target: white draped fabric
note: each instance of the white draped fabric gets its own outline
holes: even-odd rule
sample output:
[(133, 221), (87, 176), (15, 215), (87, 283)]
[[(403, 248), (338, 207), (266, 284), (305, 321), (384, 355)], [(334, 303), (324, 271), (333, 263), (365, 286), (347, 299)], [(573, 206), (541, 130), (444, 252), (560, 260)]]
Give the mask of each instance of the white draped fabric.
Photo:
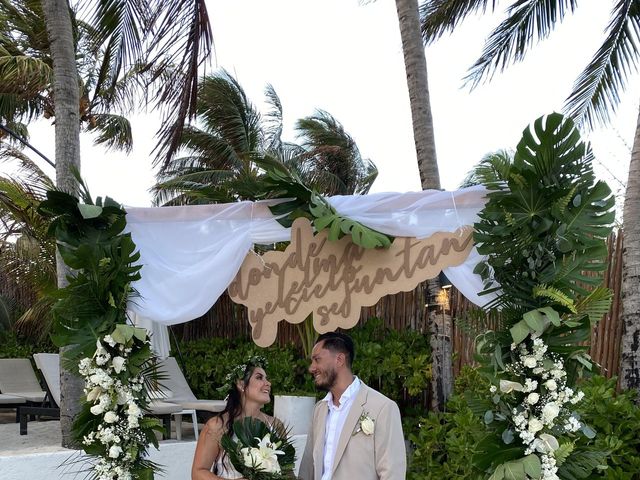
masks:
[[(240, 203), (156, 208), (127, 208), (127, 228), (140, 251), (141, 279), (133, 285), (139, 295), (130, 302), (129, 309), (142, 317), (166, 325), (182, 323), (196, 318), (206, 313), (232, 281), (253, 244), (266, 244), (289, 240), (290, 232), (276, 221), (268, 208), (275, 201), (247, 202)], [(391, 235), (423, 238), (439, 231), (453, 231), (462, 226), (473, 224), (484, 205), (486, 190), (482, 187), (473, 187), (456, 191), (427, 191), (404, 193), (382, 193), (363, 196), (336, 196), (328, 199), (338, 212), (381, 232)], [(490, 298), (477, 296), (482, 289), (481, 279), (471, 272), (480, 258), (475, 250), (462, 265), (445, 269), (445, 273), (452, 283), (472, 302), (483, 306)]]

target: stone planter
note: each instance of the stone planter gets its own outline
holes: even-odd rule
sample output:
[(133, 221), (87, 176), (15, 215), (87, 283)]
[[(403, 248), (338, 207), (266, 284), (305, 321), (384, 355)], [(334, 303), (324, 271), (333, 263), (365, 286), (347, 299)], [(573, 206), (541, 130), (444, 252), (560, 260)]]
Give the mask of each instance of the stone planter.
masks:
[(300, 396), (274, 395), (274, 416), (283, 422), (286, 428), (290, 429), (290, 435), (307, 435), (311, 425), (313, 415), (313, 411), (316, 401), (315, 397), (311, 396)]

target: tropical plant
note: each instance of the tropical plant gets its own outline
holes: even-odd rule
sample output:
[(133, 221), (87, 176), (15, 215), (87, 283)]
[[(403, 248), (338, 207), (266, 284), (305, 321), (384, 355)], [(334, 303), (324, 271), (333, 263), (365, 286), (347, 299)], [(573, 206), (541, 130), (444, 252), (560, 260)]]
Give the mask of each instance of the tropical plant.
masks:
[[(37, 210), (40, 203), (46, 196), (46, 192), (53, 187), (53, 182), (33, 161), (22, 152), (5, 143), (0, 143), (0, 162), (18, 163), (17, 174), (12, 177), (0, 177), (0, 263), (6, 281), (18, 286), (22, 292), (29, 292), (29, 304), (16, 298), (13, 303), (21, 313), (15, 320), (14, 329), (36, 341), (41, 341), (49, 332), (51, 300), (46, 294), (55, 288), (55, 262), (54, 257), (55, 243), (48, 235), (49, 220), (43, 217)], [(4, 304), (11, 304), (10, 298)]]
[(595, 433), (575, 412), (584, 395), (575, 388), (576, 380), (592, 367), (586, 346), (592, 327), (609, 310), (611, 293), (600, 286), (606, 258), (606, 240), (614, 220), (614, 198), (606, 183), (595, 180), (592, 168), (593, 156), (589, 146), (583, 143), (573, 122), (559, 114), (552, 114), (537, 120), (524, 131), (511, 163), (506, 155), (495, 155), (486, 159), (476, 174), (489, 190), (488, 200), (475, 227), (474, 239), (478, 249), (487, 258), (475, 268), (485, 281), (485, 292), (497, 292), (497, 298), (488, 306), (500, 310), (500, 330), (483, 332), (476, 340), (477, 359), (483, 363), (482, 371), (492, 382), (490, 392), (468, 399), (471, 409), (484, 420), (488, 433), (477, 446), (473, 461), (478, 471), (491, 473), (492, 480), (507, 478), (584, 478), (606, 462), (607, 451), (590, 447), (587, 442)]
[(262, 181), (264, 173), (258, 164), (262, 159), (274, 159), (299, 176), (307, 186), (327, 195), (367, 193), (377, 175), (377, 170), (372, 162), (362, 158), (355, 142), (339, 122), (328, 113), (321, 111), (297, 122), (296, 128), (301, 144), (284, 142), (281, 137), (283, 126), (283, 109), (279, 98), (272, 86), (267, 86), (266, 97), (271, 109), (264, 118), (247, 97), (240, 83), (226, 71), (222, 70), (202, 79), (197, 104), (197, 125), (186, 125), (181, 146), (188, 155), (174, 159), (161, 171), (155, 188), (155, 202), (161, 204), (227, 203), (242, 200), (254, 200), (268, 196)]
[[(612, 5), (611, 16), (601, 45), (589, 63), (579, 75), (565, 103), (565, 110), (581, 127), (592, 128), (598, 124), (608, 124), (620, 101), (620, 95), (640, 61), (640, 4), (635, 0), (616, 0)], [(573, 12), (579, 4), (576, 0), (520, 0), (511, 2), (507, 10), (507, 17), (490, 34), (481, 55), (471, 68), (466, 79), (473, 88), (485, 80), (491, 79), (494, 73), (522, 60), (533, 46), (547, 37), (569, 12)], [(621, 384), (626, 388), (635, 388), (640, 391), (640, 352), (634, 339), (640, 334), (640, 252), (640, 223), (636, 221), (640, 214), (640, 119), (639, 115), (631, 157), (623, 211), (625, 247), (623, 258), (622, 302), (623, 306), (622, 320), (624, 324), (621, 358)], [(421, 7), (423, 39), (428, 43), (436, 40), (447, 31), (451, 31), (467, 17), (477, 12), (485, 12), (489, 4), (488, 0), (425, 0)], [(490, 10), (495, 11), (498, 2), (491, 2)]]

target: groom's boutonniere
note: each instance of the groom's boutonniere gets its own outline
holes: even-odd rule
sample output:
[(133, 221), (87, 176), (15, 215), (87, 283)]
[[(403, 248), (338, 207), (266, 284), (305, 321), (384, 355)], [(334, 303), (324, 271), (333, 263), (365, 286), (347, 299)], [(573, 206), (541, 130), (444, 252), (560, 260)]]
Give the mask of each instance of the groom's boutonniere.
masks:
[(358, 427), (353, 434), (354, 435), (362, 431), (365, 435), (372, 435), (375, 430), (375, 420), (370, 417), (368, 413), (363, 411), (359, 419)]

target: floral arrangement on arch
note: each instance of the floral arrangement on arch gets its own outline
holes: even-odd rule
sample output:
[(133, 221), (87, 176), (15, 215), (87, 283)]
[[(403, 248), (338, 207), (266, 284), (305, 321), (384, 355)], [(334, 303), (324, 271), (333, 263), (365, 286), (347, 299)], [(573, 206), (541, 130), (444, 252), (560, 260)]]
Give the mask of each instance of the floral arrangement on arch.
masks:
[(587, 478), (606, 467), (608, 452), (598, 450), (591, 441), (597, 433), (580, 419), (579, 409), (583, 394), (576, 385), (580, 377), (588, 374), (592, 367), (588, 344), (592, 328), (609, 311), (611, 292), (602, 286), (606, 255), (606, 239), (613, 227), (615, 199), (606, 183), (596, 180), (592, 166), (593, 154), (570, 119), (554, 113), (538, 119), (524, 130), (512, 160), (500, 155), (489, 157), (476, 170), (476, 177), (489, 189), (488, 200), (475, 225), (474, 240), (479, 253), (485, 257), (474, 270), (483, 277), (485, 293), (498, 294), (484, 309), (494, 312), (500, 321), (476, 338), (477, 359), (482, 363), (481, 371), (491, 382), (490, 390), (481, 398), (465, 395), (472, 410), (482, 416), (487, 429), (486, 437), (474, 447), (473, 466), (492, 480), (550, 480)]
[(146, 383), (154, 374), (153, 358), (146, 330), (127, 325), (119, 324), (112, 333), (97, 340), (95, 355), (80, 360), (79, 372), (84, 378), (86, 400), (74, 426), (74, 434), (82, 440), (83, 448), (87, 454), (98, 457), (93, 469), (98, 480), (126, 480), (153, 477), (153, 471), (159, 471), (158, 466), (146, 459), (147, 447), (151, 443), (158, 447), (155, 431), (163, 431), (159, 420), (143, 416), (149, 402)]

